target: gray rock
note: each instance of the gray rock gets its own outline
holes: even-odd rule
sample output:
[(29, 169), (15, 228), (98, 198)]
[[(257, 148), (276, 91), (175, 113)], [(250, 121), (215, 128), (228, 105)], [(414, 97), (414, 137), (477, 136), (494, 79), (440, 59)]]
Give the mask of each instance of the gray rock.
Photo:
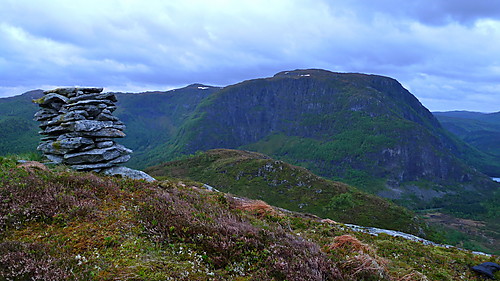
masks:
[(58, 155), (46, 154), (45, 153), (45, 157), (49, 159), (52, 162), (57, 164), (61, 164), (63, 161), (63, 156)]
[(57, 138), (57, 136), (44, 136), (46, 137), (42, 137), (41, 140), (42, 142), (47, 141), (55, 141)]
[(67, 96), (71, 94), (76, 94), (77, 90), (77, 88), (75, 87), (67, 87), (63, 88), (57, 88), (52, 90), (44, 91), (44, 94), (56, 93)]
[(84, 88), (77, 88), (80, 90), (85, 94), (90, 93), (99, 93), (103, 91), (103, 88), (101, 87), (86, 87)]
[(102, 171), (103, 174), (112, 176), (119, 175), (123, 177), (140, 180), (145, 180), (149, 182), (152, 182), (157, 180), (155, 179), (146, 173), (141, 171), (136, 170), (125, 167), (111, 167), (113, 168), (109, 168)]
[(58, 137), (57, 141), (54, 143), (64, 148), (72, 149), (76, 149), (83, 146), (93, 144), (94, 142), (92, 139), (83, 137), (68, 137), (63, 135), (59, 137)]
[(72, 165), (90, 163), (97, 163), (111, 160), (119, 157), (124, 153), (119, 151), (116, 147), (111, 147), (109, 148), (99, 149), (95, 149), (87, 151), (82, 152), (65, 154), (64, 157), (64, 163), (67, 164)]
[(104, 121), (117, 121), (120, 120), (116, 117), (110, 114), (104, 112), (104, 109), (99, 115), (95, 117), (95, 120)]
[(69, 103), (74, 103), (83, 100), (109, 100), (113, 102), (116, 102), (117, 100), (115, 95), (111, 93), (92, 93), (88, 94), (84, 94), (78, 95), (75, 97), (69, 99)]
[(81, 132), (92, 132), (101, 131), (102, 129), (109, 128), (120, 130), (126, 129), (125, 128), (125, 126), (121, 125), (117, 125), (115, 122), (111, 121), (86, 120), (85, 120), (78, 120), (76, 121), (70, 125), (72, 131)]
[(81, 100), (74, 103), (68, 104), (64, 107), (69, 108), (71, 108), (79, 106), (92, 105), (101, 105), (102, 108), (105, 108), (109, 106), (113, 106), (115, 104), (111, 101), (107, 100)]
[(87, 171), (100, 169), (107, 168), (114, 166), (115, 164), (109, 162), (105, 162), (103, 163), (84, 164), (78, 165), (72, 165), (71, 168), (72, 168), (79, 171)]
[(58, 111), (53, 109), (47, 108), (42, 108), (37, 112), (36, 112), (34, 116), (36, 121), (43, 121), (48, 120), (58, 115)]
[(45, 96), (35, 102), (40, 104), (40, 109), (35, 115), (35, 120), (40, 121), (42, 130), (40, 134), (46, 135), (38, 147), (51, 161), (69, 165), (78, 170), (96, 171), (129, 161), (132, 150), (128, 149), (121, 145), (115, 143), (112, 139), (126, 136), (123, 132), (126, 125), (111, 113), (117, 108), (113, 103), (117, 101), (115, 95), (111, 93), (102, 93), (103, 88), (88, 88), (66, 87), (43, 92)]
[(63, 106), (63, 108), (59, 111), (63, 110), (70, 111), (84, 111), (87, 113), (88, 117), (89, 118), (93, 118), (101, 113), (103, 111), (98, 106), (94, 105), (80, 105), (82, 106), (77, 106), (69, 108), (67, 106)]
[(45, 154), (50, 154), (63, 155), (68, 152), (69, 152), (69, 149), (64, 149), (54, 145), (54, 141), (46, 141), (48, 142), (41, 143), (37, 148), (37, 150), (41, 151)]
[(97, 142), (96, 145), (97, 148), (103, 148), (110, 147), (114, 145), (114, 142), (112, 141), (105, 141), (103, 142)]
[(114, 147), (124, 154), (129, 154), (133, 153), (133, 151), (120, 144), (115, 144), (115, 146)]
[(94, 143), (92, 139), (81, 137), (66, 137), (63, 135), (54, 140), (49, 140), (40, 144), (36, 149), (45, 153), (62, 155), (67, 153), (73, 150), (84, 147), (89, 145), (93, 145)]
[(114, 128), (105, 128), (95, 132), (85, 132), (84, 136), (95, 137), (104, 137), (117, 138), (121, 138), (127, 136), (122, 131)]
[(43, 107), (59, 110), (63, 104), (67, 104), (68, 98), (62, 95), (55, 93), (51, 93), (44, 96), (40, 99), (38, 101), (40, 106)]
[(45, 135), (58, 135), (66, 133), (71, 131), (66, 127), (62, 126), (49, 126), (51, 127), (46, 127), (44, 130), (39, 132), (40, 134)]
[(79, 110), (81, 111), (72, 111), (64, 114), (58, 115), (50, 120), (43, 122), (39, 125), (42, 129), (48, 126), (55, 126), (72, 121), (81, 120), (85, 120), (86, 118), (87, 112), (83, 111)]
[(116, 164), (121, 164), (126, 162), (131, 159), (130, 155), (124, 155), (122, 156), (121, 156), (117, 158), (110, 161), (109, 162), (109, 163)]
[(93, 144), (81, 147), (79, 150), (82, 152), (85, 151), (87, 151), (97, 148), (95, 144), (93, 142)]
[(97, 143), (98, 142), (113, 141), (113, 138), (108, 138), (102, 137), (104, 138), (96, 138), (94, 139)]

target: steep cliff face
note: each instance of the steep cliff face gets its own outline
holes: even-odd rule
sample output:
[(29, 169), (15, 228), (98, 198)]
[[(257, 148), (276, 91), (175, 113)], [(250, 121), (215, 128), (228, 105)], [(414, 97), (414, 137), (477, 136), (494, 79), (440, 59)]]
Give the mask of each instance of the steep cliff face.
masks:
[(200, 104), (197, 109), (181, 128), (175, 140), (166, 149), (168, 155), (188, 154), (214, 148), (243, 148), (260, 152), (303, 166), (323, 176), (345, 180), (366, 189), (394, 198), (402, 198), (413, 190), (417, 190), (422, 200), (454, 193), (458, 190), (486, 191), (494, 189), (496, 185), (483, 175), (466, 165), (454, 155), (462, 149), (442, 128), (436, 118), (412, 95), (394, 79), (374, 75), (334, 73), (322, 70), (298, 70), (278, 73), (274, 77), (247, 81), (227, 87), (213, 94)]

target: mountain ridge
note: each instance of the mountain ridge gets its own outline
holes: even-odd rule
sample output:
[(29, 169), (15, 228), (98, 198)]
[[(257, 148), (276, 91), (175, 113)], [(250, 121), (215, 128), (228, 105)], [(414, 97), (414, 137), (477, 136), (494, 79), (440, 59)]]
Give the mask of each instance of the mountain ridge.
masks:
[[(391, 188), (403, 182), (427, 180), (446, 185), (451, 181), (466, 186), (485, 186), (492, 190), (494, 185), (476, 171), (467, 167), (456, 155), (475, 152), (470, 148), (449, 136), (441, 127), (437, 119), (394, 79), (375, 75), (335, 73), (321, 70), (296, 70), (282, 73), (269, 78), (255, 79), (228, 86), (213, 94), (200, 104), (179, 130), (174, 140), (157, 148), (150, 153), (153, 163), (155, 158), (172, 159), (178, 156), (214, 148), (239, 148), (261, 152), (292, 163), (304, 166), (323, 176), (343, 178), (359, 171), (369, 171), (367, 176), (386, 177)], [(473, 179), (480, 179), (478, 183), (469, 183)], [(399, 189), (391, 193), (397, 196)]]
[[(394, 79), (382, 76), (353, 73), (338, 73), (315, 69), (279, 72), (273, 77), (248, 80), (221, 88), (198, 84), (192, 84), (184, 88), (163, 92), (159, 91), (139, 94), (118, 93), (118, 108), (115, 114), (127, 124), (125, 145), (136, 151), (129, 165), (139, 168), (173, 159), (180, 156), (212, 148), (235, 148), (259, 151), (277, 158), (308, 168), (316, 173), (326, 177), (344, 181), (374, 193), (384, 192), (384, 196), (398, 199), (413, 204), (406, 195), (421, 194), (420, 208), (431, 196), (446, 202), (443, 196), (455, 193), (454, 186), (458, 185), (458, 190), (476, 190), (476, 194), (470, 194), (478, 201), (496, 187), (490, 180), (465, 164), (472, 164), (482, 170), (496, 171), (500, 164), (490, 159), (487, 164), (483, 154), (444, 131), (437, 120), (421, 103)], [(15, 142), (15, 138), (4, 140), (11, 145)], [(408, 187), (401, 188), (402, 183)]]

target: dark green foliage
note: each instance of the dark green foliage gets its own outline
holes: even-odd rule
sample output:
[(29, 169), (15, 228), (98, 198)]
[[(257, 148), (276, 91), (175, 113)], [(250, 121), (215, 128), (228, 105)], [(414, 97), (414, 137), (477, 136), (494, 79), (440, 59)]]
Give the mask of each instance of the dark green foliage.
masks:
[(0, 155), (15, 154), (34, 151), (39, 141), (39, 137), (38, 133), (39, 130), (37, 122), (33, 120), (33, 116), (39, 107), (30, 101), (41, 96), (41, 90), (34, 90), (19, 96), (1, 99), (0, 100)]
[[(264, 153), (278, 159), (305, 167), (322, 176), (347, 182), (363, 190), (389, 197), (400, 199), (406, 195), (409, 183), (422, 181), (433, 182), (435, 187), (445, 192), (454, 192), (471, 188), (476, 191), (476, 202), (481, 202), (481, 193), (486, 197), (496, 188), (495, 183), (464, 163), (475, 164), (479, 169), (490, 170), (495, 166), (483, 154), (454, 138), (442, 128), (436, 118), (395, 80), (385, 77), (371, 75), (334, 73), (320, 70), (298, 70), (279, 74), (271, 78), (251, 80), (223, 88), (204, 100), (179, 128), (174, 138), (147, 153), (147, 163), (156, 164), (200, 151), (217, 148), (230, 148), (250, 150)], [(391, 190), (396, 190), (391, 194), (387, 193)]]
[(194, 84), (184, 88), (163, 92), (149, 92), (136, 94), (124, 93), (117, 93), (117, 110), (113, 113), (125, 123), (127, 127), (125, 132), (127, 136), (119, 142), (134, 151), (134, 155), (127, 165), (137, 167), (144, 167), (146, 163), (151, 160), (145, 154), (156, 147), (173, 138), (179, 127), (202, 100), (218, 89), (215, 87), (210, 87), (198, 84)]

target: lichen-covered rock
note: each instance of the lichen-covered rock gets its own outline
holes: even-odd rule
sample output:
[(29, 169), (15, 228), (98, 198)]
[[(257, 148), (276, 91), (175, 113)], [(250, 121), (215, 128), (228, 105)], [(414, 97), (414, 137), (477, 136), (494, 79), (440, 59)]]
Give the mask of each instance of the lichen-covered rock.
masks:
[(37, 149), (43, 152), (46, 157), (53, 162), (68, 165), (77, 170), (88, 170), (99, 171), (104, 168), (111, 168), (119, 164), (127, 162), (130, 158), (132, 151), (116, 143), (113, 139), (124, 137), (125, 125), (116, 117), (111, 114), (117, 108), (114, 104), (117, 100), (115, 95), (111, 93), (102, 93), (103, 88), (84, 88), (71, 87), (67, 88), (59, 88), (45, 92), (43, 97), (35, 101), (40, 106), (40, 110), (35, 114), (35, 120), (40, 121), (40, 134), (45, 135)]

